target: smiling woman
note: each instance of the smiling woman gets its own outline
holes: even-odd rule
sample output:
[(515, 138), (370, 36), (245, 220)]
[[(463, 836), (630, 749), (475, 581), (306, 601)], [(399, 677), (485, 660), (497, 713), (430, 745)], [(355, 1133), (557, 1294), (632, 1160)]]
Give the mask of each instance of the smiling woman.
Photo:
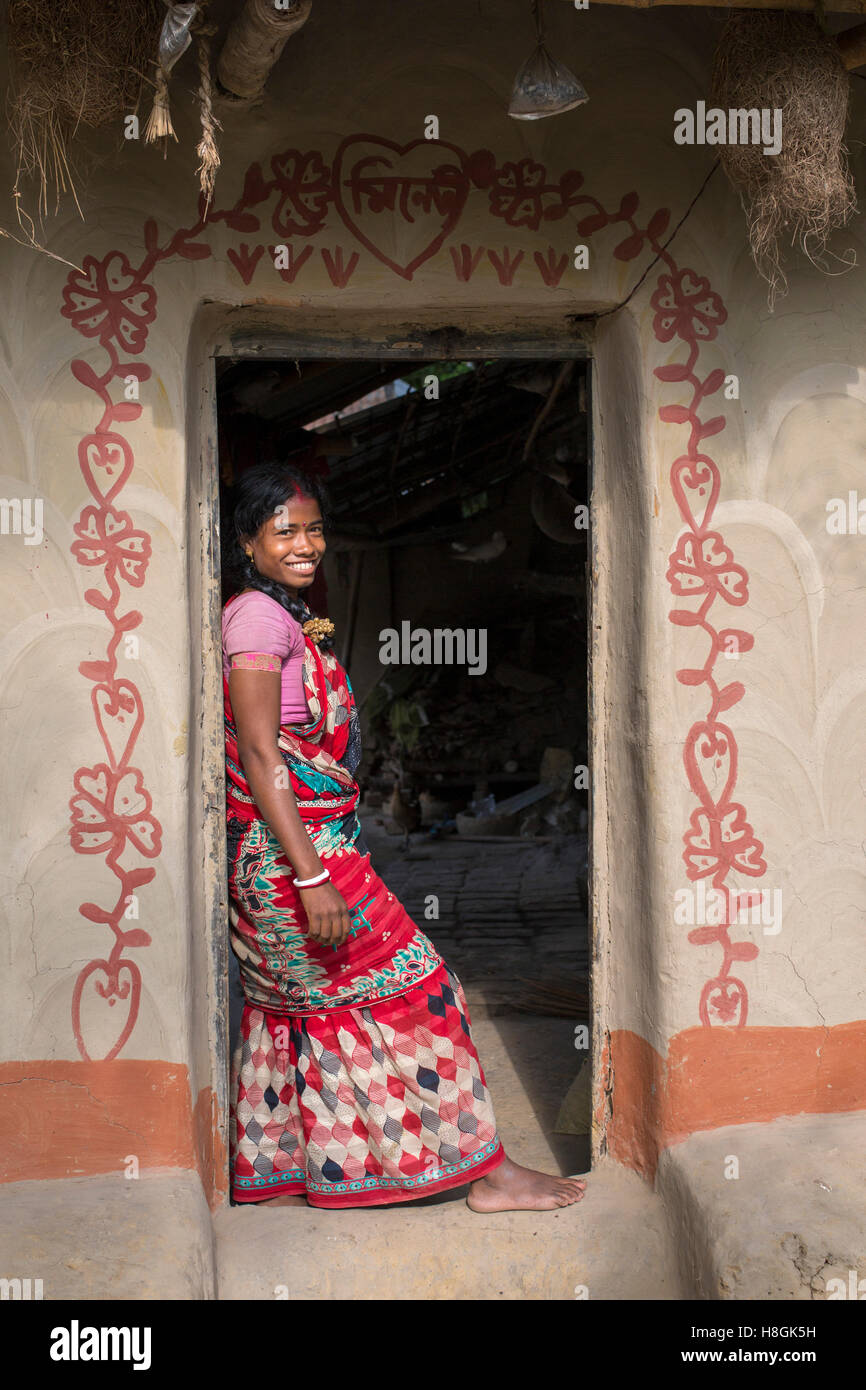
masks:
[(333, 654), (327, 621), (314, 618), (304, 598), (326, 549), (324, 499), (317, 483), (282, 465), (255, 465), (239, 481), (227, 563), (237, 591), (223, 612), (227, 827), (231, 934), (245, 995), (239, 1042), (233, 1059), (230, 1140), (233, 1197), (239, 1202), (271, 1201), (337, 1207), (393, 1203), (472, 1183), (468, 1203), (478, 1211), (558, 1208), (581, 1199), (585, 1183), (533, 1172), (510, 1162), (502, 1148), (460, 981), (371, 866), (356, 809), (360, 792), (355, 776), (362, 754), (359, 721), (349, 677)]

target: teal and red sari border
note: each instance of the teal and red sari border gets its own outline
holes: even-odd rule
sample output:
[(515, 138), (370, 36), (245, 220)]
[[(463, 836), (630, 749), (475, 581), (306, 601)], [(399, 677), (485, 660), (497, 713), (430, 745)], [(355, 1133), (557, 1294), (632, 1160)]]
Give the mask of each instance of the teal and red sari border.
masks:
[(319, 1183), (307, 1177), (302, 1169), (292, 1169), (265, 1177), (234, 1177), (232, 1197), (238, 1203), (250, 1203), (281, 1195), (305, 1195), (312, 1206), (345, 1206), (378, 1205), (426, 1196), (474, 1181), (497, 1166), (505, 1158), (500, 1139), (497, 1134), (492, 1140), (457, 1163), (432, 1166), (420, 1174), (398, 1178), (374, 1175), (359, 1179)]

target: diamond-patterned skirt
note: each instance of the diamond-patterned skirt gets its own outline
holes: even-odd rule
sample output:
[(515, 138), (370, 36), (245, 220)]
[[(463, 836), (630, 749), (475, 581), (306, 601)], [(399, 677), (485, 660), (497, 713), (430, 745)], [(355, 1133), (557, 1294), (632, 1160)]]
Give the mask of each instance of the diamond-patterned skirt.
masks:
[(312, 1206), (349, 1207), (401, 1202), (465, 1184), (495, 1168), (504, 1157), (484, 1076), (472, 1039), (465, 997), (458, 979), (445, 964), (403, 995), (367, 1007), (302, 1016), (277, 1017), (247, 1004), (232, 1068), (230, 1135), (233, 1198), (242, 1203), (284, 1194), (305, 1195)]

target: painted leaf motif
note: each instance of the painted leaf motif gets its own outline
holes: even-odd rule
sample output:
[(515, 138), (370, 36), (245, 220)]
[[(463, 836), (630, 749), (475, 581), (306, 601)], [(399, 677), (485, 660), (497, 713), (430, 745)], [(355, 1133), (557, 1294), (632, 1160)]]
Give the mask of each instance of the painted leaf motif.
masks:
[(681, 363), (670, 363), (654, 369), (654, 373), (660, 380), (670, 382), (679, 382), (686, 379), (689, 375), (689, 368), (687, 364)]
[(244, 185), (242, 199), (243, 203), (247, 205), (255, 204), (264, 201), (268, 196), (269, 192), (268, 187), (263, 178), (261, 166), (257, 163), (253, 163), (247, 171)]
[(684, 424), (690, 422), (691, 414), (688, 408), (684, 406), (677, 404), (661, 406), (658, 413), (660, 418), (663, 422), (670, 423)]
[(84, 594), (84, 598), (86, 603), (105, 612), (110, 608), (110, 600), (104, 596), (101, 592), (95, 589), (87, 589)]
[(560, 196), (565, 199), (578, 191), (583, 184), (584, 180), (583, 176), (578, 170), (568, 170), (562, 176), (560, 180), (559, 187)]
[(125, 932), (123, 937), (125, 946), (135, 946), (144, 947), (150, 945), (152, 938), (146, 931), (140, 928), (136, 928), (128, 932)]
[(758, 946), (750, 942), (738, 942), (731, 945), (729, 949), (729, 954), (733, 960), (748, 961), (755, 959), (759, 953)]
[(155, 869), (149, 868), (137, 868), (127, 873), (126, 878), (126, 885), (131, 889), (141, 886), (151, 881), (155, 876)]
[(492, 151), (484, 149), (475, 152), (469, 157), (467, 168), (471, 181), (476, 187), (481, 189), (491, 187), (496, 174), (496, 158)]
[(647, 227), (647, 235), (649, 239), (656, 240), (663, 234), (667, 227), (670, 219), (670, 213), (668, 209), (659, 209), (653, 215)]
[(79, 913), (88, 920), (102, 924), (110, 924), (112, 920), (111, 913), (105, 909), (101, 908), (96, 904), (87, 902), (79, 905)]
[(74, 359), (71, 364), (71, 369), (73, 374), (79, 382), (90, 389), (98, 392), (101, 388), (100, 383), (96, 373), (87, 362), (81, 359)]
[(725, 687), (720, 693), (718, 700), (718, 708), (720, 711), (728, 709), (740, 700), (745, 693), (745, 688), (743, 684), (739, 682), (733, 682)]
[(725, 379), (725, 373), (723, 369), (717, 368), (710, 372), (702, 386), (702, 395), (707, 396), (715, 393), (723, 386)]
[(248, 212), (230, 212), (224, 219), (227, 225), (233, 230), (240, 232), (251, 232), (259, 230), (260, 224), (259, 218), (253, 214)]
[(729, 650), (733, 649), (742, 652), (750, 651), (754, 645), (754, 636), (742, 630), (736, 629), (723, 629), (718, 633), (719, 641), (723, 648)]
[(210, 247), (202, 243), (188, 243), (180, 243), (177, 248), (177, 253), (182, 256), (188, 259), (203, 259), (208, 257), (212, 254)]
[(643, 237), (641, 233), (637, 232), (628, 237), (614, 248), (613, 255), (616, 258), (623, 261), (634, 259), (640, 253), (643, 242)]
[(688, 932), (688, 941), (695, 945), (708, 945), (716, 943), (720, 938), (719, 928), (712, 926), (704, 926)]
[(684, 626), (694, 626), (699, 625), (702, 621), (698, 613), (685, 609), (671, 611), (668, 616), (670, 621), (675, 625)]
[(577, 223), (577, 230), (580, 235), (589, 235), (599, 230), (607, 225), (609, 219), (606, 213), (602, 212), (589, 215)]
[(84, 662), (79, 664), (79, 672), (87, 679), (95, 681), (103, 681), (107, 679), (111, 672), (111, 668), (108, 662), (100, 661), (95, 662)]

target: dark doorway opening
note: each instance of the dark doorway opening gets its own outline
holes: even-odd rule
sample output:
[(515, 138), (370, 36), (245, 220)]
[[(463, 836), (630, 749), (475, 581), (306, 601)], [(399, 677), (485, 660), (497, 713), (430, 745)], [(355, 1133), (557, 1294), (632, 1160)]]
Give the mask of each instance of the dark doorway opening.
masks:
[[(507, 1054), (523, 1096), (499, 1095), (483, 1045), (478, 1047), (498, 1112), (520, 1130), (527, 1107), (565, 1173), (589, 1169), (589, 978), (587, 868), (589, 820), (587, 709), (587, 542), (591, 457), (588, 361), (580, 359), (411, 360), (385, 359), (270, 360), (216, 359), (221, 516), (229, 517), (235, 481), (246, 468), (266, 459), (283, 460), (322, 479), (331, 503), (327, 558), (307, 597), (314, 611), (335, 621), (337, 654), (348, 669), (361, 711), (365, 753), (357, 775), (363, 795), (359, 814), (374, 866), (461, 978), (475, 1025)], [(425, 657), (423, 634), (457, 630), (476, 634), (463, 663)], [(243, 1000), (230, 954), (231, 1041), (233, 1046)], [(505, 1133), (506, 1146), (524, 1163), (519, 1138)]]

